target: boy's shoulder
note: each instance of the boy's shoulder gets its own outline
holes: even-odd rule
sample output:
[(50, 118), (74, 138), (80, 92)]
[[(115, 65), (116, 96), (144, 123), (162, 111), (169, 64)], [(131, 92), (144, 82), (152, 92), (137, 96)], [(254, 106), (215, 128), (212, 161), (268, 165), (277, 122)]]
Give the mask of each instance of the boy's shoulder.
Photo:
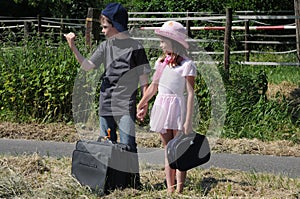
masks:
[(132, 48), (136, 50), (137, 49), (139, 49), (144, 48), (142, 44), (137, 40), (130, 37), (126, 38), (122, 38), (122, 39), (115, 38), (106, 40), (102, 42), (101, 42), (100, 46), (101, 46), (106, 48), (108, 46), (106, 45), (113, 46), (120, 46), (127, 47), (125, 46)]
[(129, 37), (125, 39), (124, 38), (124, 42), (130, 42), (128, 43), (139, 48), (143, 47), (140, 41), (138, 41), (138, 40), (131, 37)]

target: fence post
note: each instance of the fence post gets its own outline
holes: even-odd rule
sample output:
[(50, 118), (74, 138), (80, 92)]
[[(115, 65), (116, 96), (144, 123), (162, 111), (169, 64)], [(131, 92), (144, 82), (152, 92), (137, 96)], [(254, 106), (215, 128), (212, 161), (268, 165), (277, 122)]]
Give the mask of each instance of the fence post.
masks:
[(40, 36), (42, 33), (42, 29), (41, 20), (41, 16), (39, 15), (37, 16), (38, 28), (38, 35)]
[(88, 8), (88, 11), (86, 21), (86, 29), (85, 33), (86, 45), (87, 46), (90, 48), (92, 47), (92, 41), (95, 40), (98, 42), (100, 41), (100, 10), (99, 10), (95, 8)]
[(250, 55), (250, 50), (249, 45), (248, 43), (250, 34), (249, 25), (249, 21), (248, 19), (245, 23), (245, 52), (246, 50), (245, 55), (245, 60), (248, 61), (249, 61)]
[(231, 38), (232, 20), (232, 10), (231, 8), (227, 8), (226, 11), (226, 25), (225, 29), (224, 44), (224, 62), (225, 78), (228, 79), (229, 79), (229, 75), (230, 57), (230, 42)]
[(25, 40), (27, 40), (29, 35), (29, 25), (27, 21), (24, 21), (24, 36)]
[(62, 41), (64, 38), (63, 33), (64, 35), (65, 29), (65, 27), (63, 23), (63, 16), (61, 16), (60, 27), (60, 37)]
[(191, 38), (192, 36), (190, 26), (190, 22), (188, 18), (189, 18), (189, 11), (187, 11), (186, 18), (187, 16), (186, 24), (186, 28), (188, 37)]
[(300, 62), (300, 29), (299, 31), (300, 25), (300, 0), (294, 0), (294, 4), (295, 16), (296, 32), (296, 40), (297, 54), (298, 62)]

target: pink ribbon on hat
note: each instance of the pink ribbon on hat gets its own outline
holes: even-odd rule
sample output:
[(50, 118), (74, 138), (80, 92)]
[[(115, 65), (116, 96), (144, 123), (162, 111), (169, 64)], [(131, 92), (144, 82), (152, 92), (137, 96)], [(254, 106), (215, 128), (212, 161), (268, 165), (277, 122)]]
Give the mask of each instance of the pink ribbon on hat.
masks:
[(158, 65), (156, 70), (154, 74), (152, 79), (153, 81), (157, 81), (159, 80), (161, 76), (163, 71), (165, 68), (170, 62), (172, 58), (170, 55), (167, 55), (164, 60), (164, 62)]

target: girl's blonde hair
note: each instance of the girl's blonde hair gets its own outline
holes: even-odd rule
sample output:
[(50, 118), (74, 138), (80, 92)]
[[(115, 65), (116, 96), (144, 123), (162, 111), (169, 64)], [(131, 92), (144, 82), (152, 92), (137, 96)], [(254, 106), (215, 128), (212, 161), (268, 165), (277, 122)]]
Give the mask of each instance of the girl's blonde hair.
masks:
[[(162, 39), (171, 41), (172, 49), (173, 52), (170, 54), (171, 58), (169, 64), (171, 67), (175, 67), (177, 65), (181, 65), (182, 60), (189, 55), (185, 47), (176, 41), (162, 36), (160, 36)], [(166, 58), (167, 54), (164, 53), (161, 57), (160, 62), (164, 62), (165, 58)]]

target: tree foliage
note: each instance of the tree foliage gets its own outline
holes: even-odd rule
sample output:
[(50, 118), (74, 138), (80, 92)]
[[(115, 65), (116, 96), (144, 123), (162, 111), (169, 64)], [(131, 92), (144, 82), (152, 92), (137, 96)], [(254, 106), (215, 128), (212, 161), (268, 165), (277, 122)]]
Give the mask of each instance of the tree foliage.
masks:
[[(234, 10), (271, 11), (294, 10), (294, 2), (290, 0), (266, 0), (262, 1), (250, 0), (209, 0), (211, 1), (203, 0), (175, 1), (169, 0), (162, 1), (160, 0), (119, 0), (118, 2), (122, 3), (130, 12), (138, 11), (165, 12), (169, 11), (177, 12), (175, 11), (208, 12), (224, 13), (226, 7), (230, 7)], [(58, 1), (52, 0), (17, 0), (11, 1), (7, 0), (3, 0), (3, 5), (10, 7), (18, 5), (22, 5), (21, 9), (19, 13), (23, 13), (25, 5), (32, 12), (46, 16), (57, 17), (71, 17), (84, 18), (86, 14), (88, 7), (92, 7), (102, 9), (105, 5), (112, 1), (106, 0), (101, 1), (95, 0), (86, 0), (80, 1), (62, 0)]]
[(122, 0), (121, 3), (125, 5), (131, 11), (155, 11), (159, 12), (168, 11), (184, 11), (203, 12), (203, 11), (207, 12), (211, 12), (224, 13), (226, 7), (230, 7), (234, 10), (251, 10), (258, 11), (256, 10), (265, 11), (274, 11), (289, 10), (293, 10), (294, 6), (293, 1), (287, 0), (267, 0), (263, 1), (249, 0), (209, 0), (211, 1), (203, 0), (176, 1), (170, 0), (161, 1), (159, 0), (136, 0), (128, 1)]
[(9, 8), (14, 7), (14, 12), (15, 17), (24, 16), (35, 16), (38, 14), (42, 16), (55, 17), (60, 17), (81, 18), (85, 18), (87, 11), (88, 7), (92, 7), (97, 8), (103, 7), (103, 1), (93, 0), (78, 1), (64, 0), (57, 1), (53, 0), (13, 0), (15, 1), (7, 0), (3, 0), (4, 4), (8, 8), (4, 9), (3, 10), (4, 15), (11, 15), (10, 13), (6, 13), (5, 10), (11, 10)]

